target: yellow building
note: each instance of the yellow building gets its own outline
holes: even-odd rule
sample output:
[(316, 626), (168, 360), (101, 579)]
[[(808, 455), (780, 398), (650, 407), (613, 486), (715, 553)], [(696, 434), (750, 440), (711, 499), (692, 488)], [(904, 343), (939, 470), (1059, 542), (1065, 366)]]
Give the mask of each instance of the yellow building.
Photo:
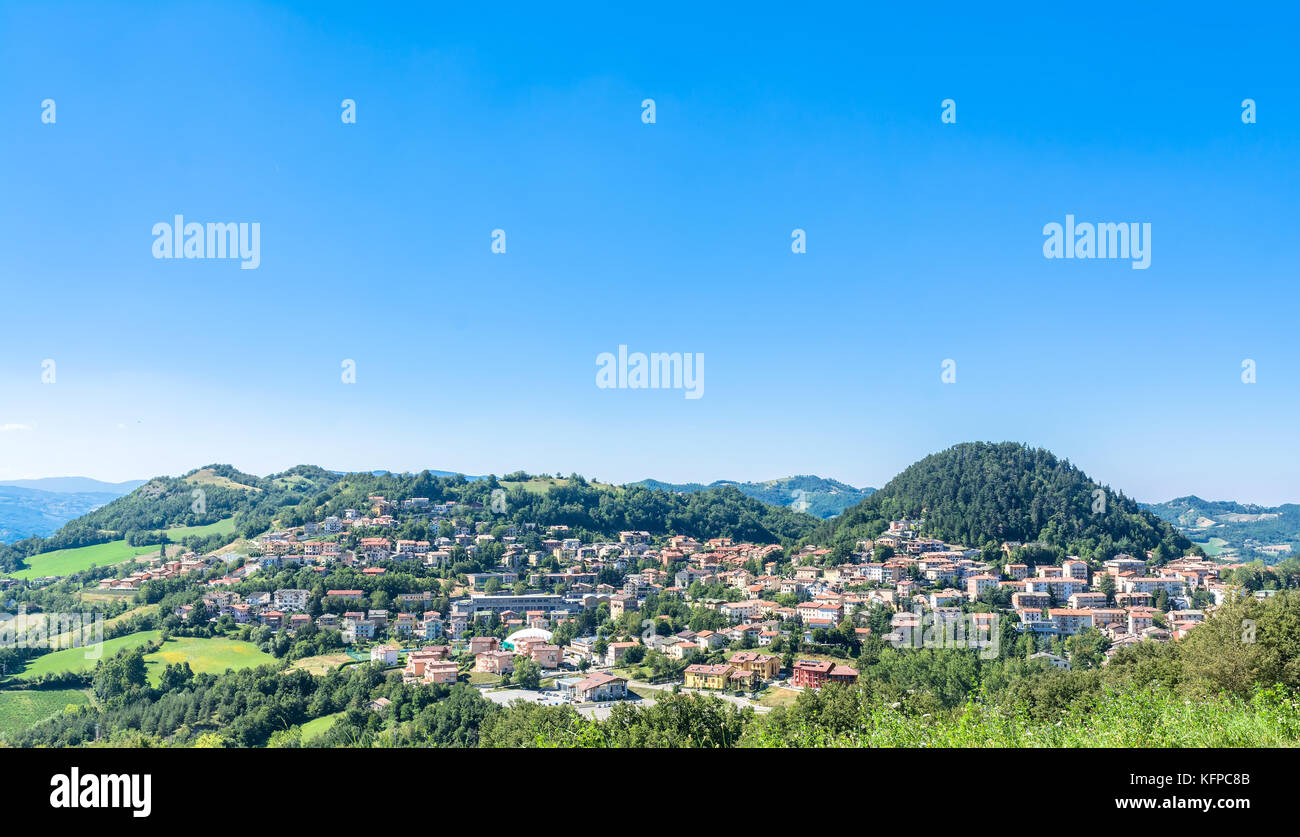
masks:
[(685, 685), (690, 688), (715, 689), (723, 689), (727, 687), (729, 675), (736, 669), (732, 666), (724, 664), (714, 665), (693, 664), (687, 667), (685, 674)]
[(780, 671), (780, 660), (778, 656), (749, 652), (739, 652), (734, 654), (728, 659), (728, 663), (739, 670), (756, 672), (760, 678), (767, 680), (776, 678)]

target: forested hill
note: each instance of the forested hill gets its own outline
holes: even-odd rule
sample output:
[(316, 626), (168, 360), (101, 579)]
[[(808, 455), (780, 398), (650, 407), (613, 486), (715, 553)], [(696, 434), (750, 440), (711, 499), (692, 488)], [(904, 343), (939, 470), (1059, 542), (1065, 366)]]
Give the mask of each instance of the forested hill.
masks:
[(39, 553), (124, 539), (133, 545), (160, 544), (163, 531), (176, 526), (201, 526), (233, 518), (235, 531), (221, 539), (228, 541), (237, 535), (250, 536), (267, 530), (282, 507), (294, 505), (338, 483), (339, 475), (314, 466), (301, 466), (264, 478), (244, 473), (228, 465), (211, 465), (177, 477), (156, 477), (146, 481), (135, 490), (69, 522), (46, 538), (33, 537), (0, 547), (0, 570), (13, 570), (22, 559)]
[(716, 481), (707, 485), (700, 483), (668, 483), (652, 479), (647, 479), (630, 485), (675, 492), (690, 493), (732, 485), (743, 494), (773, 506), (786, 506), (823, 519), (835, 516), (874, 493), (874, 488), (859, 489), (835, 480), (809, 475), (795, 476), (757, 482)]
[[(271, 529), (316, 521), (347, 508), (369, 509), (368, 497), (377, 493), (394, 501), (423, 496), (435, 503), (451, 501), (462, 505), (464, 513), (485, 514), (494, 489), (506, 490), (506, 511), (491, 518), (502, 523), (571, 526), (576, 532), (613, 539), (622, 530), (644, 530), (656, 534), (683, 534), (702, 539), (724, 537), (764, 543), (793, 542), (805, 537), (818, 522), (810, 515), (761, 503), (728, 486), (685, 495), (634, 486), (622, 487), (592, 483), (575, 474), (564, 480), (521, 473), (470, 479), (457, 475), (366, 473), (339, 473), (312, 466), (298, 466), (280, 474), (259, 478), (226, 465), (212, 465), (177, 478), (160, 477), (149, 480), (135, 491), (67, 524), (48, 538), (31, 538), (0, 548), (0, 571), (16, 570), (32, 555), (58, 549), (84, 546), (123, 538), (133, 545), (157, 545), (170, 527), (207, 525), (233, 518), (234, 529), (185, 542), (199, 549), (213, 549), (238, 537), (251, 537)], [(423, 523), (399, 524), (393, 535), (423, 539), (429, 535)]]
[[(891, 519), (924, 517), (926, 534), (973, 547), (985, 547), (1005, 541), (1041, 542), (1087, 558), (1104, 559), (1123, 551), (1143, 558), (1147, 549), (1156, 550), (1159, 562), (1184, 554), (1192, 543), (1168, 523), (1140, 507), (1137, 502), (1092, 480), (1078, 468), (1046, 451), (1015, 443), (962, 443), (914, 463), (870, 497), (819, 529), (813, 537), (838, 544), (882, 533)], [(1093, 512), (1097, 489), (1104, 491), (1105, 512)]]
[(1228, 501), (1208, 501), (1194, 495), (1142, 506), (1196, 541), (1214, 541), (1219, 554), (1233, 560), (1261, 559), (1270, 564), (1281, 557), (1274, 547), (1285, 545), (1291, 550), (1300, 550), (1300, 504), (1286, 504), (1272, 507)]

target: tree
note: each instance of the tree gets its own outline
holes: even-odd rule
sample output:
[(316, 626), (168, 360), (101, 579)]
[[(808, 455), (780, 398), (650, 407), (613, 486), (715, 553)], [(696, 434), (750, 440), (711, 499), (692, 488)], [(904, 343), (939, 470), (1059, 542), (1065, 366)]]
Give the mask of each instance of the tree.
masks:
[(1110, 648), (1110, 641), (1099, 631), (1095, 628), (1088, 628), (1067, 639), (1065, 645), (1069, 655), (1071, 667), (1075, 669), (1086, 669), (1100, 667), (1104, 661), (1104, 652)]
[(160, 679), (160, 689), (165, 692), (174, 691), (185, 687), (193, 679), (193, 673), (187, 660), (174, 664), (170, 664), (165, 667)]
[(513, 678), (515, 683), (523, 689), (536, 690), (540, 687), (541, 677), (541, 666), (532, 659), (525, 657), (516, 665)]

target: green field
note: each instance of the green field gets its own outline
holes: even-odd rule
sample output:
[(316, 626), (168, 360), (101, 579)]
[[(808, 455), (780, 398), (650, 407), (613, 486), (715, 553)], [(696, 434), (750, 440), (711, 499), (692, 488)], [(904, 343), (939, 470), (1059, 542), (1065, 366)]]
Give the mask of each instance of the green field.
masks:
[(0, 691), (0, 734), (17, 731), (62, 712), (68, 704), (85, 705), (90, 702), (85, 692), (75, 689), (55, 689), (53, 690), (28, 690)]
[[(104, 619), (103, 626), (105, 631), (123, 622), (158, 609), (158, 605), (142, 605), (124, 612), (115, 617)], [(51, 642), (60, 646), (65, 646), (69, 644), (72, 638), (70, 634), (64, 633), (55, 638), (58, 642)]]
[(237, 669), (277, 663), (276, 658), (262, 651), (252, 643), (222, 638), (200, 638), (178, 637), (167, 641), (161, 649), (146, 656), (145, 660), (151, 682), (158, 683), (166, 665), (187, 661), (194, 672), (219, 674), (228, 669)]
[(160, 632), (155, 630), (139, 632), (107, 640), (102, 645), (102, 651), (95, 658), (87, 658), (87, 651), (94, 652), (95, 646), (63, 649), (41, 656), (31, 661), (21, 674), (25, 677), (32, 677), (43, 674), (71, 671), (87, 671), (93, 669), (100, 659), (110, 658), (120, 650), (135, 647), (160, 638)]
[(168, 539), (173, 543), (180, 542), (183, 538), (196, 536), (203, 537), (215, 534), (232, 534), (236, 531), (233, 517), (210, 524), (195, 526), (176, 527), (165, 530)]
[(1201, 547), (1207, 555), (1212, 557), (1218, 555), (1228, 543), (1225, 539), (1217, 537), (1211, 537), (1205, 542), (1192, 542), (1197, 546)]
[(319, 717), (312, 720), (306, 723), (301, 726), (301, 741), (307, 742), (324, 734), (346, 713), (338, 712), (332, 714)]
[(12, 577), (26, 580), (49, 576), (64, 576), (96, 566), (106, 566), (118, 564), (132, 559), (137, 556), (159, 551), (157, 546), (131, 547), (123, 539), (84, 547), (57, 550), (32, 556), (26, 562), (29, 568), (8, 574)]

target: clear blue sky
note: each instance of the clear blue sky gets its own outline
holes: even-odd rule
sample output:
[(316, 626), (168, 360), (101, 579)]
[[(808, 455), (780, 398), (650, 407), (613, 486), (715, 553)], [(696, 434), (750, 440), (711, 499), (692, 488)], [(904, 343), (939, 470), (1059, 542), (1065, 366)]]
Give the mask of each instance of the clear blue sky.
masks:
[[(962, 440), (1017, 440), (1048, 448), (1142, 501), (1187, 494), (1268, 503), (1300, 500), (1300, 351), (1297, 347), (1300, 95), (1294, 48), (1297, 13), (1226, 9), (1210, 19), (1182, 4), (914, 8), (912, 3), (751, 7), (743, 16), (695, 2), (636, 16), (601, 3), (558, 10), (531, 3), (386, 13), (354, 5), (7, 3), (0, 7), (0, 269), (6, 302), (0, 349), (0, 478), (78, 474), (119, 481), (224, 461), (259, 474), (306, 462), (343, 469), (581, 472), (607, 481), (752, 479), (810, 472), (876, 486), (916, 459)], [(189, 220), (260, 222), (261, 268), (242, 271), (234, 261), (154, 260), (151, 227), (179, 212)], [(1041, 227), (1070, 213), (1082, 220), (1152, 223), (1152, 267), (1140, 272), (1124, 261), (1047, 261)], [(705, 354), (705, 394), (595, 388), (596, 355), (628, 348)], [(790, 231), (807, 230), (808, 253), (790, 253)], [(957, 100), (957, 125), (940, 123), (942, 99)], [(342, 359), (357, 360), (357, 384), (340, 383)], [(508, 253), (490, 253), (492, 229), (506, 229)], [(1258, 124), (1243, 125), (1240, 102), (1257, 100)], [(957, 361), (957, 384), (939, 382), (944, 358)], [(357, 124), (340, 122), (342, 99), (357, 101)], [(55, 98), (57, 123), (41, 124), (40, 102)], [(657, 124), (642, 124), (640, 102), (656, 99)], [(1256, 360), (1258, 383), (1241, 383), (1242, 359)], [(44, 358), (57, 361), (56, 384), (40, 383)]]

